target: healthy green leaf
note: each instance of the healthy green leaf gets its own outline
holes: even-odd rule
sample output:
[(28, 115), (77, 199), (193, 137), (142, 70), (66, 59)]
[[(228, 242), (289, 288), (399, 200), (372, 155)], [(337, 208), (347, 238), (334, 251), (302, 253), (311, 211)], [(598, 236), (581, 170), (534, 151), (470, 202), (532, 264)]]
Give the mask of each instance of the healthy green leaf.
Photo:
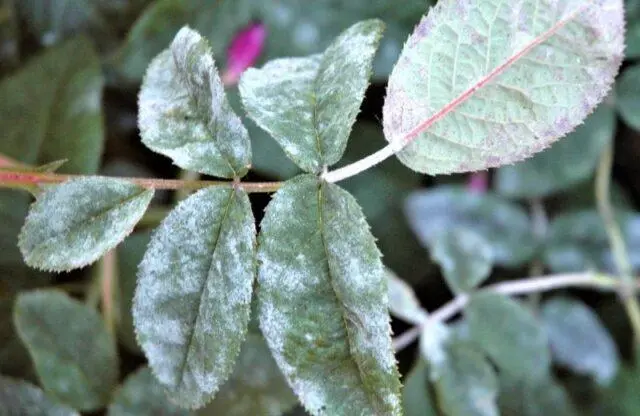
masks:
[(0, 129), (3, 133), (1, 149), (4, 154), (25, 163), (37, 165), (65, 158), (69, 160), (61, 172), (95, 173), (99, 165), (104, 136), (101, 107), (103, 80), (99, 60), (87, 39), (77, 38), (49, 50), (33, 59), (18, 72), (0, 81)]
[(272, 356), (267, 344), (260, 333), (250, 331), (243, 345), (233, 373), (229, 380), (225, 383), (212, 402), (206, 407), (198, 412), (198, 416), (247, 416), (251, 415), (272, 416), (279, 416), (290, 410), (298, 401), (283, 376)]
[(428, 361), (430, 377), (435, 389), (438, 400), (439, 407), (447, 416), (466, 416), (473, 415), (484, 416), (489, 415), (494, 416), (498, 415), (496, 400), (498, 393), (498, 381), (494, 370), (483, 354), (469, 343), (455, 339), (445, 327), (438, 328), (433, 324), (425, 327), (421, 337), (421, 351), (424, 359)]
[(453, 292), (457, 294), (472, 291), (490, 276), (493, 260), (493, 249), (489, 242), (480, 234), (468, 229), (458, 227), (444, 231), (436, 238), (431, 251), (432, 259), (441, 266), (446, 282)]
[(7, 416), (77, 416), (80, 414), (68, 407), (60, 404), (47, 397), (43, 391), (37, 387), (27, 382), (0, 376), (0, 415)]
[(315, 176), (301, 175), (287, 182), (275, 195), (269, 205), (262, 223), (259, 241), (259, 312), (261, 328), (277, 363), (303, 404), (314, 415), (373, 414), (400, 415), (399, 383), (390, 337), (386, 281), (379, 253), (360, 208), (354, 198), (337, 186), (319, 180)]
[(153, 195), (153, 190), (146, 189), (122, 180), (99, 177), (88, 177), (73, 180), (46, 190), (32, 206), (19, 238), (19, 246), (27, 264), (40, 269), (54, 271), (65, 271), (85, 266), (97, 260), (104, 254), (118, 244), (129, 234), (145, 212)]
[(625, 59), (636, 59), (640, 57), (640, 3), (636, 0), (625, 0), (625, 20), (627, 23), (627, 28), (625, 36), (626, 40), (625, 45)]
[(186, 27), (180, 30), (173, 41), (170, 48), (161, 53), (150, 65), (141, 88), (139, 99), (139, 125), (143, 143), (152, 150), (169, 157), (180, 167), (219, 177), (232, 178), (245, 176), (251, 162), (251, 150), (248, 132), (237, 115), (232, 110), (225, 96), (224, 87), (218, 74), (208, 42), (196, 32)]
[(405, 378), (403, 390), (403, 407), (405, 416), (437, 416), (434, 406), (429, 387), (429, 376), (427, 366), (423, 359), (418, 359), (413, 368)]
[(541, 318), (550, 343), (554, 361), (579, 373), (590, 375), (601, 385), (609, 384), (616, 375), (619, 365), (619, 358), (615, 343), (595, 313), (586, 305), (575, 299), (556, 297), (544, 303), (541, 312)]
[[(340, 184), (355, 197), (361, 206), (380, 249), (384, 254), (385, 265), (391, 268), (408, 281), (417, 282), (424, 277), (424, 273), (430, 264), (423, 248), (410, 229), (402, 210), (402, 204), (409, 193), (418, 189), (421, 183), (421, 176), (405, 167), (398, 160), (392, 159), (375, 168), (351, 177)], [(373, 153), (384, 146), (385, 141), (380, 125), (370, 122), (357, 122), (354, 127), (344, 157), (337, 166), (355, 162)]]
[(120, 389), (115, 393), (114, 398), (108, 409), (108, 416), (187, 416), (192, 414), (192, 412), (180, 408), (171, 401), (162, 387), (155, 378), (148, 367), (144, 367), (127, 377)]
[(610, 105), (605, 104), (599, 106), (597, 110), (586, 119), (584, 124), (579, 127), (564, 139), (554, 144), (551, 148), (539, 153), (532, 158), (513, 165), (503, 167), (498, 170), (495, 179), (496, 190), (507, 197), (520, 198), (540, 198), (562, 191), (591, 178), (595, 171), (603, 149), (613, 138), (616, 122), (614, 110)]
[(287, 56), (304, 56), (321, 52), (346, 28), (364, 19), (381, 18), (388, 27), (374, 64), (374, 74), (377, 80), (385, 80), (396, 62), (403, 44), (407, 36), (432, 2), (425, 0), (404, 0), (400, 8), (394, 0), (318, 0), (311, 2), (296, 0), (280, 0), (275, 4), (261, 0), (192, 0), (188, 1), (174, 0), (160, 0), (152, 3), (141, 16), (129, 33), (123, 47), (114, 63), (123, 75), (130, 80), (140, 79), (151, 59), (161, 51), (181, 26), (188, 24), (205, 35), (211, 42), (215, 56), (221, 57), (236, 33), (253, 20), (258, 20), (266, 25), (268, 35), (264, 58), (271, 59)]
[(108, 403), (111, 392), (118, 380), (118, 360), (115, 348), (115, 340), (109, 335), (99, 314), (94, 310), (60, 292), (49, 290), (39, 290), (23, 293), (17, 298), (14, 313), (14, 321), (20, 338), (27, 347), (34, 363), (39, 378), (45, 390), (54, 397), (77, 409), (87, 411), (96, 410)]
[(398, 277), (390, 270), (387, 269), (386, 270), (388, 288), (389, 308), (390, 313), (396, 317), (417, 325), (422, 324), (428, 317), (427, 313), (421, 306), (412, 288), (408, 284)]
[(134, 299), (133, 314), (138, 340), (159, 380), (169, 391), (173, 400), (185, 407), (200, 407), (210, 400), (230, 374), (247, 331), (255, 270), (255, 225), (248, 196), (244, 191), (224, 188), (206, 188), (186, 199), (166, 218), (153, 236), (139, 269), (138, 285)]
[(616, 86), (616, 103), (618, 111), (624, 122), (636, 130), (640, 130), (640, 65), (634, 65), (623, 72)]
[(576, 2), (572, 0), (525, 1), (515, 5), (499, 0), (470, 1), (462, 0), (443, 0), (420, 23), (405, 45), (399, 60), (390, 77), (383, 113), (385, 137), (396, 148), (406, 147), (397, 154), (402, 163), (417, 171), (432, 174), (473, 171), (503, 165), (524, 159), (542, 150), (580, 124), (606, 95), (612, 84), (622, 60), (624, 36), (624, 21), (622, 0), (613, 0)]
[(327, 49), (323, 54), (302, 58), (288, 58), (271, 61), (261, 69), (249, 69), (242, 76), (239, 87), (243, 103), (248, 114), (259, 126), (271, 134), (280, 145), (290, 159), (306, 172), (317, 173), (339, 161), (344, 152), (368, 85), (374, 56), (385, 25), (380, 20), (369, 20), (354, 25), (341, 34)]
[[(606, 230), (599, 214), (595, 211), (586, 210), (570, 213), (561, 214), (550, 223), (548, 238), (543, 250), (543, 259), (546, 265), (555, 273), (576, 272), (595, 269), (601, 271), (613, 272), (617, 271), (614, 263)], [(640, 216), (635, 214), (619, 212), (617, 219), (627, 246), (631, 263), (635, 270), (640, 268)]]
[(444, 231), (456, 227), (464, 228), (475, 232), (484, 238), (491, 245), (495, 264), (508, 266), (518, 266), (528, 261), (534, 255), (536, 247), (531, 230), (529, 216), (519, 207), (506, 200), (488, 193), (482, 194), (469, 192), (467, 189), (449, 186), (442, 186), (436, 189), (416, 192), (409, 196), (405, 205), (405, 211), (413, 231), (427, 248), (431, 248), (440, 234)]
[(640, 397), (638, 394), (638, 386), (640, 382), (640, 372), (637, 366), (630, 366), (622, 367), (614, 381), (609, 387), (599, 392), (598, 403), (596, 408), (600, 412), (593, 412), (593, 416), (602, 415), (631, 416), (636, 416), (640, 410)]
[(142, 260), (152, 235), (150, 231), (144, 231), (135, 233), (126, 238), (118, 247), (117, 255), (118, 267), (118, 289), (119, 293), (117, 305), (120, 311), (119, 316), (119, 320), (117, 328), (119, 341), (130, 351), (136, 354), (142, 355), (142, 351), (137, 342), (134, 328), (132, 311), (134, 294), (136, 286), (138, 266)]
[[(563, 388), (556, 380), (550, 377), (534, 382), (530, 380), (517, 380), (503, 375), (500, 380), (500, 392), (499, 399), (500, 415), (505, 416), (576, 416), (577, 414), (572, 402)], [(620, 414), (615, 413), (605, 413), (602, 415), (614, 415), (618, 416)]]
[(551, 361), (545, 332), (530, 311), (526, 309), (515, 301), (505, 296), (492, 293), (478, 293), (471, 296), (468, 304), (465, 309), (465, 316), (468, 321), (471, 339), (483, 349), (502, 371), (518, 379), (538, 380), (548, 375)]

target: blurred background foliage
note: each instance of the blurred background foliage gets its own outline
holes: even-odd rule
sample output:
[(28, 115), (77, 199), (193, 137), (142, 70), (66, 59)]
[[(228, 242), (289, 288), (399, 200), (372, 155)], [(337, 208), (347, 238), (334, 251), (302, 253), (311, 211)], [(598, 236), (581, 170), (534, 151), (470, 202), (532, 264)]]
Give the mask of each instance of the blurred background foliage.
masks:
[[(219, 70), (225, 68), (227, 47), (239, 30), (256, 21), (266, 25), (267, 40), (258, 65), (274, 57), (307, 55), (321, 51), (336, 35), (355, 22), (375, 16), (384, 20), (388, 27), (375, 63), (374, 77), (342, 164), (356, 160), (384, 146), (380, 119), (386, 81), (405, 40), (431, 3), (419, 0), (0, 0), (0, 154), (35, 167), (66, 158), (59, 172), (171, 178), (181, 174), (170, 161), (143, 148), (137, 130), (137, 91), (149, 61), (169, 44), (178, 29), (187, 23), (210, 39)], [(622, 73), (608, 99), (575, 132), (530, 160), (488, 172), (487, 189), (470, 186), (468, 174), (433, 178), (415, 174), (393, 159), (344, 183), (363, 207), (383, 253), (385, 264), (411, 286), (423, 308), (432, 311), (453, 298), (431, 249), (439, 229), (458, 228), (473, 231), (496, 253), (486, 279), (491, 283), (543, 273), (593, 270), (614, 271), (605, 229), (595, 209), (593, 179), (602, 151), (613, 142), (615, 149), (614, 198), (634, 269), (640, 270), (640, 70), (640, 0), (627, 0), (627, 51)], [(520, 376), (530, 363), (518, 356), (505, 366), (516, 372), (504, 371), (496, 357), (476, 351), (464, 317), (447, 328), (447, 350), (456, 365), (436, 370), (425, 363), (429, 350), (415, 345), (398, 352), (399, 365), (404, 377), (404, 403), (407, 416), (489, 414), (520, 415), (640, 415), (640, 370), (633, 353), (631, 332), (624, 313), (615, 296), (575, 290), (520, 301), (548, 338), (554, 370), (535, 379)], [(76, 409), (122, 414), (178, 415), (191, 413), (170, 406), (149, 372), (135, 340), (130, 312), (137, 268), (153, 228), (177, 197), (169, 192), (159, 192), (148, 215), (116, 253), (119, 286), (113, 300), (117, 307), (117, 356), (74, 353), (74, 343), (35, 339), (28, 354), (23, 343), (30, 325), (17, 334), (15, 322), (28, 322), (46, 312), (48, 329), (59, 338), (72, 335), (99, 310), (101, 265), (59, 276), (26, 268), (15, 243), (31, 198), (25, 192), (1, 190), (0, 197), (0, 374), (0, 404), (8, 394), (43, 404), (41, 392), (27, 382), (41, 385), (66, 414), (74, 404), (61, 393), (59, 384), (44, 381), (64, 363), (87, 374), (110, 393), (78, 392)], [(304, 414), (273, 364), (256, 325), (232, 377), (213, 403), (198, 415)], [(270, 137), (245, 118), (252, 139), (255, 165), (247, 180), (276, 180), (294, 176), (298, 171)], [(20, 292), (54, 286), (75, 298), (41, 310), (31, 303), (17, 312), (13, 303)], [(50, 369), (34, 368), (34, 360), (57, 349), (74, 357), (75, 362), (56, 361)], [(261, 194), (251, 199), (259, 221), (269, 197)], [(268, 392), (251, 383), (256, 374), (272, 381)], [(242, 114), (236, 87), (228, 87), (231, 104)], [(405, 322), (393, 320), (396, 335), (409, 328)], [(115, 367), (120, 373), (117, 381), (111, 373)], [(486, 404), (496, 398), (498, 409)], [(106, 359), (100, 366), (90, 360)], [(90, 333), (86, 337), (113, 336)], [(81, 315), (66, 316), (71, 309)], [(528, 327), (520, 322), (514, 330)]]

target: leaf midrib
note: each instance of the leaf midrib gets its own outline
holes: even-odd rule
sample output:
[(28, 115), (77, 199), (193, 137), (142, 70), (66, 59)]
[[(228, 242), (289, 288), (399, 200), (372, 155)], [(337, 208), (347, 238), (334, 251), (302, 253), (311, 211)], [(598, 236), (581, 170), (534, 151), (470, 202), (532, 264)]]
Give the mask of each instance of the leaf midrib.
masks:
[(217, 234), (214, 239), (213, 246), (208, 267), (206, 268), (207, 274), (200, 286), (200, 295), (198, 298), (197, 311), (189, 327), (188, 341), (186, 348), (186, 352), (179, 368), (179, 381), (175, 385), (179, 387), (184, 384), (185, 368), (192, 350), (192, 346), (195, 334), (195, 328), (197, 325), (200, 315), (200, 311), (202, 307), (204, 295), (207, 283), (209, 281), (214, 261), (214, 255), (217, 249), (221, 234), (235, 196), (235, 191), (230, 189), (230, 195), (225, 206), (224, 212), (220, 222)]
[(569, 16), (564, 19), (559, 21), (546, 31), (534, 39), (518, 52), (511, 56), (504, 62), (495, 68), (488, 74), (468, 88), (455, 98), (444, 106), (434, 114), (430, 116), (399, 139), (403, 147), (411, 143), (430, 128), (437, 122), (444, 118), (469, 99), (477, 92), (503, 73), (522, 58), (529, 54), (532, 50), (546, 41), (558, 32), (562, 28), (580, 14), (588, 7), (592, 5), (592, 1), (585, 1), (585, 3), (572, 12)]
[[(333, 281), (333, 275), (326, 237), (324, 229), (323, 200), (324, 186), (322, 182), (318, 186), (318, 224), (322, 245), (326, 260), (326, 266), (330, 287), (341, 307), (345, 305)], [(365, 394), (373, 408), (378, 409), (378, 405), (374, 395), (371, 394), (367, 384), (364, 379), (364, 372), (358, 359), (353, 355), (353, 342), (349, 334), (349, 319), (345, 314), (342, 308), (340, 310), (349, 349), (349, 354), (353, 359), (358, 373), (358, 377), (365, 391)]]

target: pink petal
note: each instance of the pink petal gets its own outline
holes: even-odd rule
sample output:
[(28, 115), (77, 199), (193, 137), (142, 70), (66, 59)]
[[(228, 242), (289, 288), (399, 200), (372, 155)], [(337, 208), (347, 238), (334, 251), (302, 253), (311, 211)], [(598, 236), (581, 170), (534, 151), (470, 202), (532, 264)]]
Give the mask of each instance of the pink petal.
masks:
[(259, 22), (250, 24), (239, 32), (236, 35), (230, 44), (227, 51), (227, 67), (223, 77), (223, 82), (227, 85), (235, 84), (239, 79), (241, 74), (255, 63), (263, 51), (267, 34), (266, 26)]
[(486, 171), (479, 171), (471, 174), (469, 178), (467, 186), (470, 191), (479, 193), (483, 193), (487, 191), (489, 185), (488, 172)]

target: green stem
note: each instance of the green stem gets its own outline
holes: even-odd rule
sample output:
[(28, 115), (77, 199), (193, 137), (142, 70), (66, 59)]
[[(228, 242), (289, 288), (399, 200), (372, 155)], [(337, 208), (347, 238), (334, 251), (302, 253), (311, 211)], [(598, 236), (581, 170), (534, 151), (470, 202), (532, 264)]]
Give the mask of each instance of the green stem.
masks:
[(116, 294), (118, 281), (117, 258), (117, 253), (114, 249), (104, 255), (100, 264), (101, 268), (100, 272), (101, 302), (103, 318), (108, 332), (115, 338), (117, 316), (116, 305)]
[(640, 345), (640, 305), (635, 295), (635, 284), (633, 276), (633, 269), (629, 257), (625, 241), (623, 235), (615, 217), (615, 211), (611, 202), (610, 191), (611, 175), (613, 163), (613, 141), (605, 150), (601, 157), (596, 176), (595, 189), (596, 200), (599, 213), (604, 223), (613, 254), (614, 260), (622, 281), (619, 293), (620, 297), (630, 321), (634, 334), (636, 345)]
[[(196, 190), (208, 187), (216, 186), (229, 188), (233, 187), (242, 189), (249, 193), (267, 193), (274, 192), (281, 186), (282, 182), (241, 183), (243, 182), (221, 181), (193, 180), (176, 180), (141, 178), (118, 178), (149, 189), (166, 190)], [(89, 177), (82, 175), (68, 175), (49, 173), (16, 171), (12, 170), (0, 170), (0, 188), (26, 188), (33, 185), (52, 184), (62, 183), (68, 180)]]

